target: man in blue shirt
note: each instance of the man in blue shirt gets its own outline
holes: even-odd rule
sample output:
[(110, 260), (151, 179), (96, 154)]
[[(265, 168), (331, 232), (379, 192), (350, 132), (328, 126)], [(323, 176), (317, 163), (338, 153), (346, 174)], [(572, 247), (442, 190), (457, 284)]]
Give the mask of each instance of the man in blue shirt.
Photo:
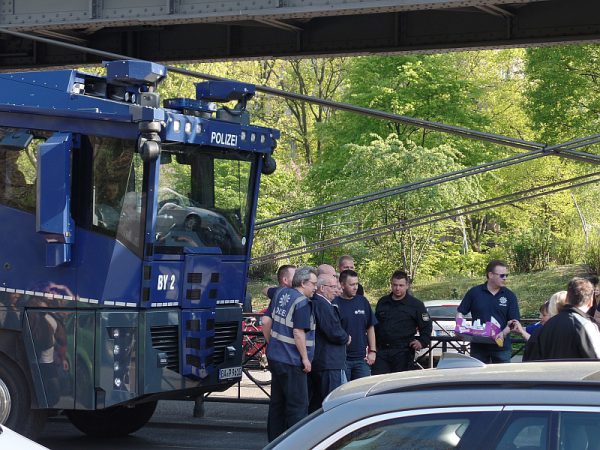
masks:
[(285, 287), (278, 290), (262, 319), (262, 330), (267, 342), (267, 356), (272, 377), (271, 394), (267, 425), (269, 442), (273, 440), (287, 429), (308, 415), (308, 398), (307, 375), (311, 370), (311, 361), (314, 355), (315, 333), (315, 323), (310, 299), (316, 291), (317, 279), (316, 269), (309, 267), (303, 267), (296, 270), (292, 282), (292, 288)]
[(343, 293), (334, 299), (334, 303), (339, 307), (342, 325), (351, 338), (351, 344), (347, 347), (346, 366), (346, 374), (348, 381), (368, 376), (371, 374), (370, 366), (374, 364), (376, 356), (376, 343), (374, 326), (377, 322), (368, 300), (363, 296), (357, 295), (358, 285), (358, 274), (351, 270), (345, 270), (340, 273), (339, 279)]
[(338, 305), (331, 304), (336, 295), (338, 282), (334, 275), (323, 273), (318, 275), (317, 290), (312, 300), (316, 324), (316, 332), (315, 353), (312, 363), (312, 369), (309, 375), (309, 392), (310, 396), (309, 413), (321, 407), (323, 401), (328, 394), (346, 381), (345, 369), (346, 353), (346, 346), (351, 340), (350, 336), (342, 326)]
[(474, 321), (478, 319), (483, 324), (494, 318), (499, 324), (505, 337), (503, 346), (501, 347), (494, 343), (487, 344), (477, 343), (471, 343), (471, 356), (485, 363), (506, 363), (511, 361), (511, 341), (509, 337), (510, 332), (508, 321), (521, 319), (516, 295), (506, 287), (506, 282), (509, 275), (507, 266), (503, 261), (493, 260), (486, 266), (486, 274), (487, 280), (484, 284), (475, 286), (468, 291), (457, 309), (457, 318), (462, 317), (470, 312)]

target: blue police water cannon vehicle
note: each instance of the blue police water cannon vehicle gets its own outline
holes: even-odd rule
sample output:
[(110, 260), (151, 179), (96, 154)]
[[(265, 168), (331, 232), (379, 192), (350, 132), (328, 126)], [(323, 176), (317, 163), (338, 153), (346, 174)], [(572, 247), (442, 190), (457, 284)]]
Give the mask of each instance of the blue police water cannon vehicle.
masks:
[(222, 81), (196, 83), (196, 99), (178, 98), (160, 102), (156, 87), (167, 74), (163, 65), (140, 61), (106, 62), (106, 77), (70, 70), (0, 74), (0, 422), (30, 437), (39, 432), (49, 412), (62, 410), (83, 433), (101, 436), (127, 435), (149, 421), (158, 400), (194, 398), (205, 392), (223, 390), (241, 379), (241, 327), (242, 311), (261, 173), (270, 174), (275, 168), (272, 153), (279, 135), (278, 130), (250, 125), (246, 103), (255, 94), (253, 85)]

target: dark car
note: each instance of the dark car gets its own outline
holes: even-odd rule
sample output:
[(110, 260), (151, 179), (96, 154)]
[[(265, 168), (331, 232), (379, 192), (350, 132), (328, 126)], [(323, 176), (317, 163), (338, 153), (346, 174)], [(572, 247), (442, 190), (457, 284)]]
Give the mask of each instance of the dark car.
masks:
[(513, 450), (570, 449), (600, 449), (600, 361), (573, 361), (486, 365), (469, 357), (458, 354), (445, 354), (437, 369), (414, 371), (367, 377), (345, 384), (330, 394), (324, 402), (323, 407), (285, 433), (266, 448), (273, 449), (484, 449)]

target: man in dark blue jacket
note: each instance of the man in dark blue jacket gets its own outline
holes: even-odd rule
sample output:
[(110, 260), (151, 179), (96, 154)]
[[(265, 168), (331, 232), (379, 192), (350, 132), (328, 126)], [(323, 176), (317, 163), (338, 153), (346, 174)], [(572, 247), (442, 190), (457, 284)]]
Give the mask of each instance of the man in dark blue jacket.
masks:
[(347, 381), (345, 374), (346, 345), (350, 343), (351, 336), (342, 328), (338, 307), (330, 302), (335, 298), (337, 290), (337, 279), (332, 274), (320, 274), (317, 281), (317, 291), (312, 299), (313, 311), (315, 316), (316, 328), (315, 353), (312, 363), (312, 369), (309, 375), (309, 392), (310, 398), (309, 413), (319, 409), (325, 397), (336, 388)]

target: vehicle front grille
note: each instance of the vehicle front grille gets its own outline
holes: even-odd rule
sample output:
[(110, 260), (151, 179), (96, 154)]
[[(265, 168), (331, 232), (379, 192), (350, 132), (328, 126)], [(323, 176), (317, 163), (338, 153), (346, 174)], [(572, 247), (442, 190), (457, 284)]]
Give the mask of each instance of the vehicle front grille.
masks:
[(230, 322), (215, 322), (215, 329), (214, 346), (213, 363), (216, 365), (223, 363), (225, 359), (225, 351), (226, 347), (232, 344), (237, 340), (238, 334), (241, 330), (241, 326), (239, 322), (235, 321)]
[(167, 325), (163, 326), (155, 326), (151, 327), (151, 333), (152, 347), (157, 350), (167, 355), (167, 368), (176, 372), (179, 372), (179, 331), (177, 325)]

